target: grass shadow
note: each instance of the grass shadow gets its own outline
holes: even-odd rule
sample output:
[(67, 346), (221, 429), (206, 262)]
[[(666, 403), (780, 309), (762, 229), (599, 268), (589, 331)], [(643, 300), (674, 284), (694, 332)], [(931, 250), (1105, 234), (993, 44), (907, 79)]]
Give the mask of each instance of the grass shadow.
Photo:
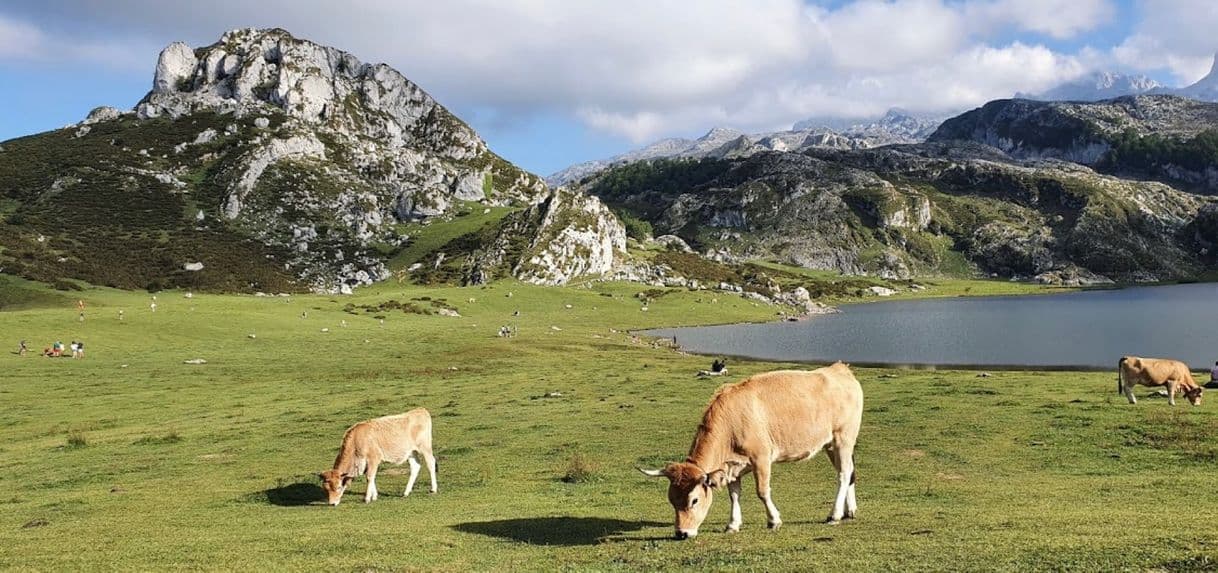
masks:
[(538, 517), (462, 523), (451, 527), (458, 531), (511, 540), (531, 545), (546, 546), (570, 546), (593, 545), (606, 538), (651, 527), (672, 526), (668, 523), (633, 521), (588, 517)]
[(267, 502), (273, 505), (285, 507), (303, 506), (326, 501), (324, 489), (313, 483), (300, 482), (281, 485), (261, 492)]

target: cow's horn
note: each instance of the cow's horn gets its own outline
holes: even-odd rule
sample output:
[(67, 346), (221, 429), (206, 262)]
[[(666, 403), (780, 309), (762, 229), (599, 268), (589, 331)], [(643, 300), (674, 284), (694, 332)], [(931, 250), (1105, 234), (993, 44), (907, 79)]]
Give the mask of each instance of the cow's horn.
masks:
[(649, 470), (637, 467), (635, 468), (645, 475), (651, 477), (661, 477), (665, 475), (663, 470)]

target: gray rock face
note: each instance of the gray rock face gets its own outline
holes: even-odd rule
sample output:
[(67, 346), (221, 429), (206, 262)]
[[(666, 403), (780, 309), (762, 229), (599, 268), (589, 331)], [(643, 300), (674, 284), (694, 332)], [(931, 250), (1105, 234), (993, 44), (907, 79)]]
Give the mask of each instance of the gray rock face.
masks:
[(526, 282), (544, 285), (561, 285), (577, 278), (598, 279), (617, 271), (626, 261), (626, 229), (607, 207), (597, 198), (565, 189), (557, 189), (537, 204), (506, 216), (494, 229), (485, 229), (469, 236), (459, 238), (433, 252), (409, 271), (421, 282), (460, 282), (464, 284), (481, 284), (507, 277), (514, 277)]
[(182, 91), (190, 87), (186, 84), (191, 80), (198, 62), (192, 48), (181, 42), (174, 42), (168, 46), (160, 53), (156, 67), (153, 85), (153, 93), (166, 94)]
[[(129, 117), (111, 108), (98, 108), (70, 134), (82, 147), (122, 155), (99, 161), (83, 172), (86, 184), (128, 185), (170, 194), (155, 202), (170, 208), (182, 198), (212, 216), (188, 222), (193, 231), (229, 234), (237, 243), (252, 240), (265, 247), (267, 266), (278, 267), (259, 275), (281, 277), (285, 267), (303, 283), (321, 291), (338, 292), (388, 276), (383, 245), (401, 245), (396, 223), (449, 214), (465, 202), (526, 208), (547, 198), (548, 188), (540, 178), (523, 171), (492, 153), (478, 135), (418, 86), (385, 64), (368, 64), (343, 51), (304, 40), (277, 29), (244, 29), (227, 32), (215, 44), (195, 49), (177, 41), (159, 54), (152, 87)], [(259, 281), (254, 272), (248, 280), (227, 280), (225, 288), (241, 288)], [(124, 141), (139, 139), (139, 148), (128, 149)], [(199, 277), (214, 271), (210, 260)], [(141, 130), (135, 139), (128, 130)]]
[[(959, 142), (858, 150), (809, 149), (800, 153), (764, 152), (744, 158), (688, 164), (653, 164), (660, 169), (644, 178), (616, 177), (614, 171), (584, 187), (614, 207), (649, 220), (657, 234), (674, 233), (711, 259), (729, 261), (755, 259), (778, 260), (804, 267), (893, 278), (942, 273), (980, 273), (1025, 278), (1045, 274), (1089, 281), (1189, 277), (1206, 266), (1205, 244), (1218, 245), (1218, 234), (1202, 232), (1202, 220), (1216, 200), (1181, 192), (1163, 184), (1122, 179), (1065, 161), (1019, 160), (991, 147)], [(683, 186), (673, 191), (661, 183), (666, 180), (683, 181)], [(622, 181), (640, 180), (639, 188), (623, 189)], [(600, 180), (615, 182), (602, 188)]]
[(117, 119), (122, 116), (124, 112), (116, 108), (105, 106), (101, 106), (91, 110), (87, 117), (82, 123), (88, 125)]
[(1203, 151), (1209, 144), (1196, 138), (1211, 137), (1218, 125), (1218, 104), (1165, 95), (1143, 95), (1096, 102), (1039, 102), (1027, 100), (998, 100), (945, 122), (928, 140), (936, 142), (971, 141), (993, 146), (1019, 159), (1059, 159), (1093, 167), (1103, 172), (1174, 181), (1212, 193), (1218, 193), (1218, 160)]

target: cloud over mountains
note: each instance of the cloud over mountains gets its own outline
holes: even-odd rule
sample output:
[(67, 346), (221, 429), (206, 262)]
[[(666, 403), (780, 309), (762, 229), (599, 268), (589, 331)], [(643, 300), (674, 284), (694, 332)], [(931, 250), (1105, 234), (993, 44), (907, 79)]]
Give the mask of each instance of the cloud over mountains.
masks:
[(722, 124), (747, 129), (774, 129), (811, 115), (874, 116), (893, 106), (926, 113), (968, 107), (1019, 91), (1035, 93), (1113, 63), (1136, 69), (1168, 69), (1185, 83), (1204, 73), (1214, 49), (1211, 31), (1218, 23), (1218, 9), (1211, 2), (1168, 0), (1136, 11), (1140, 18), (1120, 44), (1060, 47), (1111, 23), (1117, 11), (1113, 0), (861, 0), (823, 3), (794, 0), (604, 1), (366, 0), (345, 8), (322, 0), (282, 1), (217, 0), (205, 6), (148, 0), (16, 2), (0, 6), (0, 61), (36, 61), (49, 65), (75, 60), (146, 69), (155, 61), (155, 49), (174, 39), (202, 45), (230, 27), (279, 26), (303, 37), (350, 50), (366, 60), (381, 60), (393, 65), (447, 103), (509, 117), (545, 112), (575, 118), (593, 129), (642, 141)]

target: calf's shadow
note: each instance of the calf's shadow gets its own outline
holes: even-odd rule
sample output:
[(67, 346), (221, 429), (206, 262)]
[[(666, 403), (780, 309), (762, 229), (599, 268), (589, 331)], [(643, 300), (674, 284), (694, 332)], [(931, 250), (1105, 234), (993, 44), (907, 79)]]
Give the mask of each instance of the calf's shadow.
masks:
[(462, 523), (450, 527), (458, 531), (511, 540), (531, 545), (546, 546), (570, 546), (593, 545), (605, 539), (650, 527), (671, 526), (671, 523), (664, 523), (645, 521), (632, 521), (591, 517), (538, 517)]
[(267, 502), (273, 505), (287, 507), (302, 506), (325, 502), (326, 498), (324, 490), (314, 483), (299, 482), (281, 485), (262, 491)]

